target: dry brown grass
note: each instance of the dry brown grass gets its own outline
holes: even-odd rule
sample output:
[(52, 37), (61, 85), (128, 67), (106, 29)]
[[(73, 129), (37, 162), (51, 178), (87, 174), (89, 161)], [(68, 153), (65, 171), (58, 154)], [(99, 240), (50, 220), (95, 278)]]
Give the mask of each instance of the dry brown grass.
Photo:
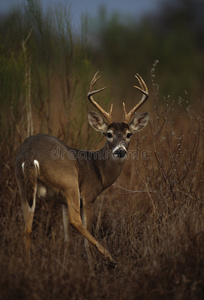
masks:
[(130, 157), (121, 176), (114, 185), (102, 194), (95, 203), (94, 235), (110, 252), (118, 263), (117, 268), (111, 269), (97, 252), (93, 250), (93, 257), (94, 267), (90, 268), (87, 262), (82, 239), (73, 229), (73, 243), (68, 246), (64, 243), (63, 236), (62, 219), (60, 206), (54, 203), (38, 203), (35, 215), (33, 230), (32, 265), (30, 269), (26, 266), (23, 239), (24, 226), (20, 206), (20, 200), (14, 176), (14, 163), (15, 151), (9, 151), (4, 140), (1, 141), (1, 149), (0, 224), (0, 299), (139, 299), (203, 299), (204, 295), (203, 281), (204, 277), (204, 232), (203, 143), (203, 105), (199, 103), (195, 114), (190, 107), (185, 108), (180, 104), (172, 104), (166, 100), (165, 105), (159, 105), (154, 95), (154, 105), (152, 109), (150, 123), (147, 129), (134, 138), (130, 150), (137, 151), (138, 156), (133, 161)]

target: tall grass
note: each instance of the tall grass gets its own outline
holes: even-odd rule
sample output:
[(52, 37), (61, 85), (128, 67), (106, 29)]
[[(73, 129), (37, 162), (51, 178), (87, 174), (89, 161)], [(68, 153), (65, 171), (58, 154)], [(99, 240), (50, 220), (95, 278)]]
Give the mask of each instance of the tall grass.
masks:
[[(29, 134), (28, 127), (32, 128), (31, 132), (38, 133), (38, 132), (51, 133), (51, 132), (65, 140), (71, 141), (73, 146), (79, 145), (81, 147), (91, 143), (88, 139), (87, 128), (84, 132), (81, 128), (86, 118), (87, 107), (86, 96), (88, 83), (90, 80), (88, 74), (93, 74), (96, 69), (93, 65), (88, 53), (88, 48), (86, 23), (86, 19), (82, 19), (83, 25), (81, 36), (77, 37), (73, 34), (72, 24), (70, 14), (70, 8), (62, 4), (55, 7), (45, 12), (42, 9), (38, 0), (29, 0), (25, 2), (24, 9), (15, 12), (8, 17), (5, 22), (1, 22), (0, 46), (0, 59), (1, 63), (0, 78), (1, 89), (0, 100), (0, 120), (1, 124), (0, 131), (0, 135), (8, 142), (8, 146), (12, 147), (16, 142), (20, 143)], [(32, 116), (34, 124), (34, 128), (30, 125), (31, 113), (30, 113), (32, 106)], [(57, 125), (52, 126), (53, 122)]]

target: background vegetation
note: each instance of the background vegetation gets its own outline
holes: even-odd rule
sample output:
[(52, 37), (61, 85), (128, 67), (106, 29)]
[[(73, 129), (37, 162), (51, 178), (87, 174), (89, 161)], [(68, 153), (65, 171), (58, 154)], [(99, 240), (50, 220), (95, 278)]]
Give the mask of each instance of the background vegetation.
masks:
[[(59, 3), (44, 13), (37, 0), (28, 0), (22, 8), (1, 19), (0, 29), (0, 206), (0, 299), (103, 299), (202, 299), (204, 295), (203, 281), (204, 277), (204, 234), (203, 141), (204, 110), (203, 103), (204, 53), (204, 11), (202, 1), (174, 1), (164, 6), (157, 15), (144, 17), (140, 22), (117, 15), (108, 16), (103, 7), (96, 19), (82, 18), (81, 34), (74, 33), (70, 8)], [(30, 270), (25, 266), (23, 238), (24, 225), (20, 207), (20, 201), (14, 174), (14, 163), (16, 150), (27, 135), (39, 133), (51, 133), (74, 147), (95, 149), (101, 146), (101, 137), (87, 125), (88, 104), (86, 98), (90, 80), (98, 68), (102, 74), (101, 86), (108, 85), (109, 89), (98, 100), (107, 108), (113, 101), (115, 119), (121, 120), (122, 104), (124, 98), (130, 108), (139, 96), (132, 87), (135, 83), (134, 73), (139, 72), (148, 84), (151, 98), (142, 110), (150, 112), (150, 123), (144, 131), (133, 138), (130, 148), (137, 154), (134, 160), (128, 160), (122, 174), (115, 184), (100, 196), (95, 204), (94, 236), (107, 247), (118, 263), (117, 269), (110, 269), (99, 254), (93, 250), (94, 267), (89, 269), (81, 238), (73, 229), (73, 243), (68, 247), (64, 244), (63, 235), (61, 209), (56, 203), (38, 202), (34, 223), (32, 257), (32, 266)]]

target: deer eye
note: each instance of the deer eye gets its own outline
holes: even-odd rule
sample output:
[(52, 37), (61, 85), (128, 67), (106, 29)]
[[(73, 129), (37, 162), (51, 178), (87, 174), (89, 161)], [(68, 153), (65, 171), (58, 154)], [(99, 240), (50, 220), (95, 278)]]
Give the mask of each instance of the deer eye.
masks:
[(127, 133), (126, 138), (130, 139), (129, 138), (133, 135), (131, 133)]
[(107, 135), (108, 138), (112, 138), (113, 137), (112, 133), (108, 132)]

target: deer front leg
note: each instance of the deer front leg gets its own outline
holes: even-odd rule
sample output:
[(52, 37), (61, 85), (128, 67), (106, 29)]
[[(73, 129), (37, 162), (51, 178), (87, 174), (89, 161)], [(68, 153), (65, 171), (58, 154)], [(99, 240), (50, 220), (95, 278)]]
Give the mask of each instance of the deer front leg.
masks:
[(63, 220), (64, 234), (64, 238), (65, 242), (69, 242), (70, 238), (70, 236), (68, 226), (68, 207), (64, 205), (62, 205), (62, 214)]
[[(82, 208), (81, 213), (82, 217), (82, 221), (85, 228), (92, 234), (93, 216), (93, 203), (91, 203), (87, 204), (84, 197), (82, 199), (81, 197)], [(89, 243), (87, 239), (85, 237), (84, 239), (84, 243), (88, 259), (90, 267), (92, 264), (91, 251)]]
[(116, 264), (109, 252), (95, 239), (85, 227), (82, 222), (82, 220), (80, 214), (80, 198), (78, 188), (70, 190), (69, 190), (64, 193), (66, 197), (69, 210), (69, 220), (72, 225), (73, 226), (97, 249), (110, 263), (114, 265)]

